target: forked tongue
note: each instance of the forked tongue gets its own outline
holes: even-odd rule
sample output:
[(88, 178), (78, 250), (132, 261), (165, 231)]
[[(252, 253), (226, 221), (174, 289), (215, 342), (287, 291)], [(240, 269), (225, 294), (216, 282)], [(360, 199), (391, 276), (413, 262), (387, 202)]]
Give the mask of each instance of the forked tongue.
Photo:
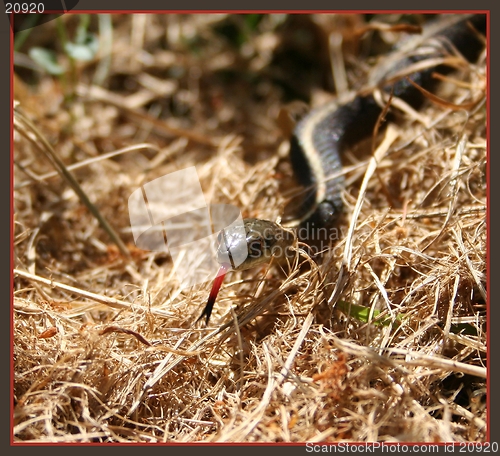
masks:
[(231, 266), (228, 264), (222, 264), (215, 279), (214, 280), (210, 294), (206, 305), (201, 315), (197, 320), (198, 321), (204, 317), (202, 316), (206, 316), (206, 323), (207, 325), (212, 312), (215, 301), (223, 281), (226, 274), (229, 270)]

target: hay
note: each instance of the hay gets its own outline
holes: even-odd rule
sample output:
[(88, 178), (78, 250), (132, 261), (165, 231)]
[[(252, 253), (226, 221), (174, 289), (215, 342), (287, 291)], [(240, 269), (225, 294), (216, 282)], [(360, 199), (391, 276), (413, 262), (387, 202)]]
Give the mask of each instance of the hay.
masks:
[[(286, 78), (288, 60), (274, 64), (282, 47), (295, 45), (283, 16), (265, 16), (254, 28), (241, 16), (212, 15), (112, 16), (112, 50), (109, 68), (102, 70), (103, 55), (88, 63), (76, 62), (77, 78), (64, 81), (40, 74), (30, 87), (16, 76), (18, 114), (28, 117), (66, 165), (84, 163), (72, 171), (83, 192), (124, 241), (131, 256), (127, 259), (64, 179), (50, 174), (55, 170), (40, 152), (41, 143), (25, 124), (16, 124), (15, 146), (14, 439), (21, 442), (137, 442), (480, 441), (486, 440), (486, 159), (485, 58), (453, 75), (440, 90), (449, 107), (429, 102), (418, 113), (401, 115), (378, 137), (377, 161), (362, 153), (346, 153), (346, 215), (340, 225), (341, 239), (318, 265), (301, 250), (297, 263), (285, 271), (275, 264), (227, 275), (208, 328), (193, 324), (206, 303), (210, 284), (181, 291), (168, 255), (135, 248), (129, 228), (127, 198), (140, 184), (195, 163), (207, 200), (237, 205), (246, 215), (277, 220), (295, 187), (285, 151), (287, 142), (273, 120), (295, 85)], [(334, 16), (292, 18), (319, 40), (339, 18)], [(57, 34), (51, 21), (35, 29), (21, 51), (37, 43), (49, 46)], [(368, 69), (350, 53), (370, 43), (366, 39), (346, 49), (347, 81)], [(78, 16), (62, 16), (68, 31), (76, 27)], [(98, 68), (105, 73), (100, 88), (92, 84)], [(59, 48), (59, 62), (70, 65)], [(309, 52), (298, 48), (299, 62)], [(116, 156), (99, 158), (121, 149)]]

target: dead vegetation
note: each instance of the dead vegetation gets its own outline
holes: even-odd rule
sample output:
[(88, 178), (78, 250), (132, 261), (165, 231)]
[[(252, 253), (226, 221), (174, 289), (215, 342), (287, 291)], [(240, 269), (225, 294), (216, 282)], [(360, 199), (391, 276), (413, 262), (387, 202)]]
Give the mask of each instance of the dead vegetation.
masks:
[[(328, 59), (328, 33), (332, 44), (341, 29), (345, 46), (332, 47), (345, 63), (344, 79), (351, 88), (370, 69), (370, 54), (401, 38), (401, 32), (348, 33), (365, 24), (363, 16), (116, 15), (107, 22), (92, 16), (89, 30), (99, 35), (102, 51), (89, 61), (74, 60), (58, 46), (55, 20), (34, 28), (16, 57), (16, 92), (14, 220), (14, 440), (26, 442), (129, 442), (484, 441), (486, 437), (486, 81), (485, 56), (475, 65), (463, 66), (444, 83), (439, 94), (450, 106), (428, 102), (420, 112), (401, 114), (378, 136), (376, 160), (361, 151), (346, 154), (345, 216), (340, 225), (341, 239), (318, 265), (302, 254), (290, 271), (281, 271), (276, 265), (230, 274), (223, 286), (209, 328), (194, 323), (206, 302), (210, 284), (181, 291), (168, 255), (134, 247), (127, 207), (128, 196), (142, 183), (195, 164), (208, 201), (236, 204), (245, 215), (277, 220), (295, 187), (286, 153), (287, 140), (275, 122), (282, 105), (297, 98), (321, 104), (332, 84)], [(53, 170), (51, 147), (87, 197), (127, 247), (124, 255), (69, 183)], [(33, 45), (53, 50), (65, 73), (55, 77), (31, 68), (26, 56)], [(69, 38), (78, 32), (80, 16), (70, 15), (60, 18)], [(375, 18), (387, 24), (397, 16)]]

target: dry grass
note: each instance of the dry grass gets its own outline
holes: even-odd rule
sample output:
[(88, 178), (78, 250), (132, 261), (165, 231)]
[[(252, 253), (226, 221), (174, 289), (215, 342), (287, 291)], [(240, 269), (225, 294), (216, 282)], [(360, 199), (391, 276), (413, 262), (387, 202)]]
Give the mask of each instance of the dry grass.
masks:
[[(17, 67), (16, 97), (19, 102), (15, 134), (14, 439), (26, 442), (135, 442), (462, 441), (486, 440), (486, 155), (485, 62), (461, 70), (441, 96), (453, 104), (466, 105), (474, 100), (474, 108), (457, 110), (429, 103), (417, 114), (402, 115), (379, 137), (378, 162), (364, 155), (346, 154), (346, 215), (340, 226), (342, 239), (318, 266), (302, 253), (300, 264), (283, 273), (276, 265), (230, 274), (224, 284), (209, 327), (193, 325), (207, 299), (210, 284), (181, 291), (167, 255), (135, 248), (130, 232), (126, 201), (139, 185), (170, 172), (195, 164), (208, 200), (235, 204), (248, 216), (276, 219), (282, 212), (293, 185), (285, 151), (287, 142), (274, 121), (283, 102), (292, 97), (302, 73), (292, 74), (284, 55), (296, 55), (297, 65), (306, 65), (307, 47), (279, 54), (284, 45), (296, 46), (281, 16), (265, 17), (254, 30), (238, 16), (113, 16), (112, 58), (76, 64), (64, 81)], [(72, 171), (82, 190), (127, 245), (131, 259), (122, 254), (64, 178), (44, 176), (54, 171), (44, 145), (23, 118), (30, 120), (66, 165), (84, 163)], [(292, 18), (318, 41), (342, 17)], [(349, 40), (344, 48), (348, 82), (369, 68), (353, 56), (370, 41), (365, 37), (364, 45)], [(57, 36), (54, 21), (34, 29), (21, 52), (34, 45), (51, 47)], [(244, 33), (240, 47), (225, 38), (233, 29)], [(70, 36), (79, 17), (63, 17)], [(91, 86), (98, 69), (105, 76), (100, 87)], [(350, 17), (344, 25), (348, 29), (364, 19)], [(308, 91), (319, 82), (300, 78)], [(123, 149), (117, 156), (100, 160), (103, 154)], [(57, 47), (59, 63), (70, 65)]]

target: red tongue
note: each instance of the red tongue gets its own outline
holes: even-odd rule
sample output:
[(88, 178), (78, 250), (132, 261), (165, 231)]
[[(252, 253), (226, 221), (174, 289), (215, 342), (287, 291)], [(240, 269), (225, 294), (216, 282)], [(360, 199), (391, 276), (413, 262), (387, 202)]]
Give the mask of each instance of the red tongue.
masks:
[(197, 321), (198, 321), (204, 317), (202, 316), (206, 316), (206, 324), (208, 324), (209, 319), (211, 315), (214, 304), (220, 288), (226, 274), (230, 268), (230, 265), (226, 264), (222, 264), (218, 272), (217, 276), (214, 280), (210, 294), (206, 305), (202, 313)]

